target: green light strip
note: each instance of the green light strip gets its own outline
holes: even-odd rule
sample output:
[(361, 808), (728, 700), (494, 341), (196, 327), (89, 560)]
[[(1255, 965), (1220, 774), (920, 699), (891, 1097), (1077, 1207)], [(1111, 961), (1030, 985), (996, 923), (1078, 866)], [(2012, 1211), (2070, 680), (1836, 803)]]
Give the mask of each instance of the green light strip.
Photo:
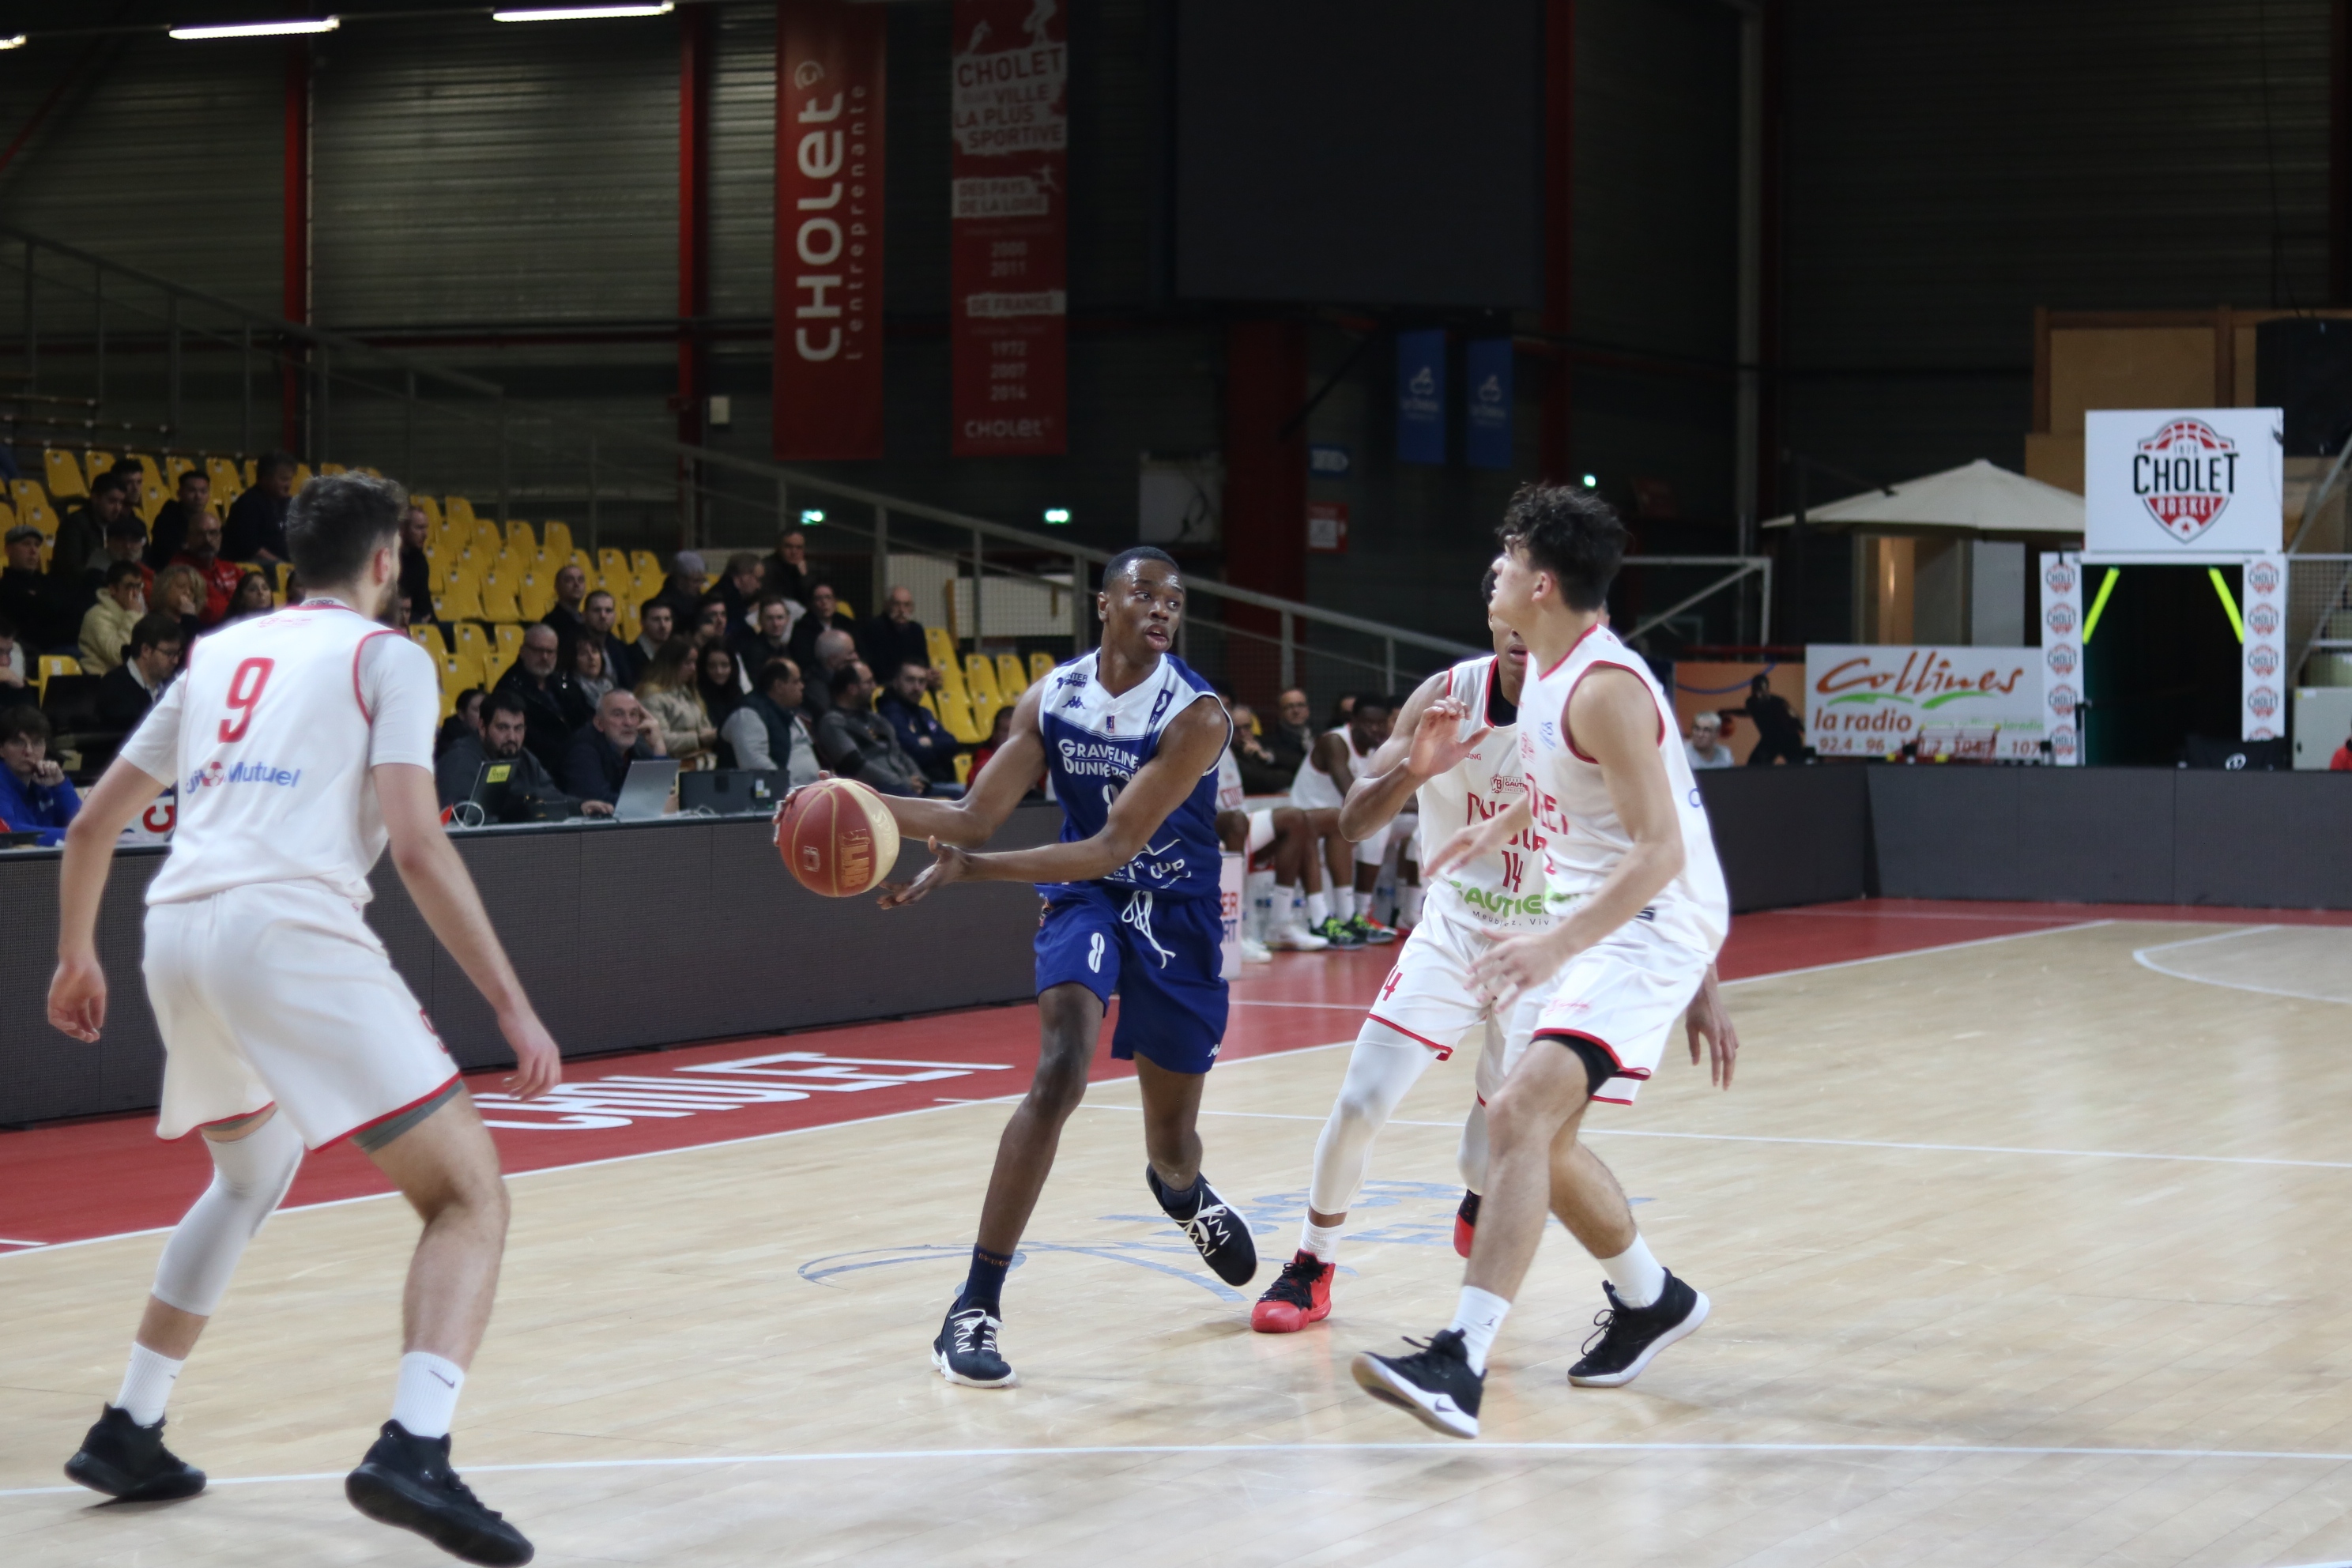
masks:
[(2107, 568), (2100, 588), (2084, 623), (2083, 641), (2086, 647), (2119, 576), (2119, 569), (2112, 566)]
[(2209, 576), (2227, 613), (2237, 640), (2242, 645), (2245, 639), (2243, 622), (2239, 609), (2221, 574), (2220, 567), (2209, 567)]

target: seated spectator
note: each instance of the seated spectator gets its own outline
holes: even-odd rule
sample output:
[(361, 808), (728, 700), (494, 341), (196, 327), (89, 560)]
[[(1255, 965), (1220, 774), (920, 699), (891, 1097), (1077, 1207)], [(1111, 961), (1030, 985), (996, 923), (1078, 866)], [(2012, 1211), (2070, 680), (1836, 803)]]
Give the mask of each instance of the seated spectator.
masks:
[(764, 591), (781, 596), (793, 605), (796, 615), (805, 612), (810, 604), (804, 535), (800, 528), (788, 525), (780, 531), (777, 551), (763, 562)]
[(408, 601), (411, 624), (429, 624), (437, 621), (432, 596), (432, 572), (425, 548), (430, 531), (430, 521), (422, 508), (412, 504), (404, 515), (401, 537), (399, 594)]
[(1695, 717), (1685, 748), (1691, 766), (1696, 770), (1727, 768), (1735, 765), (1735, 759), (1729, 748), (1721, 742), (1722, 722), (1719, 714), (1706, 710)]
[(205, 593), (204, 581), (194, 569), (184, 564), (173, 564), (158, 574), (154, 592), (150, 597), (151, 612), (174, 616), (181, 627), (183, 653), (191, 648), (203, 625), (201, 613)]
[(1234, 704), (1231, 710), (1234, 731), (1232, 750), (1242, 774), (1243, 786), (1246, 795), (1287, 795), (1297, 773), (1296, 766), (1286, 770), (1270, 747), (1256, 734), (1255, 712), (1246, 704)]
[(127, 731), (136, 728), (181, 668), (185, 648), (180, 619), (167, 614), (152, 612), (137, 620), (130, 633), (123, 659), (103, 676), (96, 694), (100, 719), (109, 728)]
[(147, 612), (143, 567), (136, 562), (116, 561), (110, 564), (100, 597), (83, 616), (78, 644), (79, 659), (84, 674), (102, 675), (123, 661), (133, 626)]
[(604, 648), (593, 637), (583, 636), (572, 645), (572, 691), (585, 710), (581, 723), (588, 722), (605, 692), (611, 690), (616, 683), (608, 674)]
[(633, 689), (643, 678), (656, 655), (675, 634), (675, 620), (670, 605), (656, 598), (642, 605), (639, 614), (640, 635), (629, 647), (631, 657), (627, 680), (621, 682)]
[(848, 637), (854, 652), (856, 626), (849, 616), (837, 611), (835, 591), (829, 584), (819, 582), (810, 585), (810, 611), (794, 625), (790, 638), (791, 656), (806, 669), (822, 663), (815, 645), (820, 636), (830, 630), (837, 630)]
[(836, 629), (824, 633), (815, 640), (816, 667), (806, 680), (803, 705), (814, 724), (831, 709), (831, 681), (834, 674), (856, 660), (855, 642), (847, 633)]
[[(861, 652), (878, 682), (887, 689), (895, 689), (897, 671), (904, 664), (928, 665), (929, 658), (925, 627), (914, 618), (915, 600), (911, 589), (896, 585), (888, 591), (883, 613), (868, 620), (860, 633)], [(1019, 694), (1006, 692), (1008, 701)]]
[(960, 795), (962, 789), (956, 782), (954, 763), (960, 748), (956, 741), (937, 718), (920, 705), (930, 672), (920, 662), (903, 662), (877, 706), (877, 711), (890, 724), (901, 746), (932, 784), (943, 787), (942, 793)]
[(719, 737), (698, 692), (693, 645), (685, 638), (674, 638), (660, 649), (635, 687), (635, 695), (656, 729), (663, 753), (677, 760), (683, 769), (698, 770), (714, 767)]
[[(285, 525), (289, 506), (297, 461), (285, 452), (270, 452), (257, 461), (255, 485), (242, 492), (231, 505), (218, 543), (219, 552), (230, 561), (256, 563), (272, 568), (289, 557), (285, 538)], [(194, 540), (198, 519), (190, 518), (188, 540)]]
[(436, 773), (439, 803), (446, 808), (471, 798), (480, 769), (487, 763), (508, 763), (511, 767), (497, 821), (508, 823), (540, 820), (569, 815), (575, 807), (581, 816), (609, 816), (612, 804), (599, 799), (583, 799), (561, 790), (547, 769), (525, 746), (530, 720), (523, 700), (512, 690), (493, 692), (483, 703), (481, 734), (461, 737), (436, 761)]
[[(240, 579), (231, 603), (227, 621), (236, 621), (270, 614), (276, 610), (275, 595), (268, 577), (260, 572), (248, 572)], [(398, 623), (404, 626), (407, 623), (404, 617)]]
[(153, 521), (153, 532), (148, 543), (145, 560), (150, 568), (160, 572), (185, 547), (190, 519), (209, 511), (209, 480), (204, 469), (194, 467), (179, 475), (176, 498), (163, 504)]
[(570, 693), (571, 673), (558, 668), (559, 639), (553, 628), (536, 623), (526, 629), (519, 659), (497, 682), (493, 691), (511, 691), (524, 702), (528, 732), (525, 744), (551, 773), (561, 767), (579, 716), (586, 709)]
[(716, 591), (727, 609), (730, 640), (752, 631), (756, 624), (758, 604), (762, 593), (764, 574), (760, 556), (751, 552), (738, 552), (730, 556)]
[(726, 604), (715, 595), (705, 595), (696, 606), (691, 639), (698, 649), (714, 644), (724, 646), (730, 644), (732, 636)]
[(59, 635), (55, 583), (40, 570), (40, 552), (45, 538), (38, 528), (21, 523), (5, 533), (6, 567), (0, 570), (0, 616), (5, 616), (37, 651), (54, 647), (66, 639)]
[(0, 699), (8, 691), (23, 691), (27, 684), (28, 666), (15, 623), (5, 616), (0, 616)]
[(562, 778), (566, 788), (577, 797), (610, 805), (617, 801), (631, 760), (663, 756), (662, 734), (634, 694), (615, 688), (600, 700), (593, 721), (572, 737)]
[(701, 556), (694, 551), (680, 551), (673, 556), (672, 568), (656, 599), (670, 607), (675, 626), (687, 626), (692, 624), (698, 605), (705, 595), (708, 572)]
[[(1272, 733), (1264, 738), (1278, 766), (1286, 772), (1288, 779), (1295, 779), (1298, 768), (1314, 748), (1318, 736), (1310, 722), (1310, 703), (1303, 689), (1294, 689), (1281, 692), (1278, 700), (1278, 721)], [(1289, 785), (1286, 781), (1281, 793), (1287, 793)]]
[(637, 673), (632, 649), (614, 634), (614, 628), (618, 617), (617, 601), (611, 593), (600, 588), (585, 596), (582, 612), (587, 639), (595, 641), (603, 654), (604, 675), (616, 686), (633, 686)]
[(572, 645), (588, 633), (583, 609), (587, 591), (585, 572), (574, 563), (567, 562), (556, 571), (554, 582), (555, 601), (542, 620), (558, 633), (560, 644), (559, 654), (569, 668)]
[(117, 562), (139, 563), (143, 594), (152, 599), (153, 574), (141, 563), (146, 542), (145, 529), (134, 513), (126, 510), (107, 526), (104, 552), (93, 558), (78, 583), (57, 582), (58, 608), (75, 627), (105, 591), (109, 572)]
[(754, 608), (754, 627), (737, 636), (730, 645), (736, 655), (739, 670), (754, 676), (773, 659), (790, 658), (790, 634), (793, 619), (791, 606), (780, 595), (769, 595), (760, 599)]
[(488, 694), (483, 688), (469, 688), (458, 695), (453, 711), (443, 722), (436, 739), (436, 758), (441, 756), (457, 742), (467, 736), (478, 736), (481, 729), (480, 710)]
[(233, 559), (224, 558), (221, 547), (223, 525), (207, 512), (193, 521), (186, 544), (173, 561), (173, 566), (185, 566), (195, 573), (205, 590), (204, 603), (197, 613), (201, 626), (207, 630), (225, 620), (243, 574)]
[(712, 724), (721, 727), (745, 696), (739, 680), (734, 656), (725, 644), (715, 642), (703, 645), (697, 653), (697, 692)]
[(89, 486), (89, 499), (59, 521), (48, 567), (49, 575), (65, 584), (79, 584), (82, 575), (94, 563), (103, 566), (106, 530), (119, 518), (129, 514), (136, 521), (130, 487), (120, 475), (110, 472), (101, 475)]
[(722, 739), (732, 748), (738, 768), (784, 773), (787, 788), (795, 788), (814, 781), (820, 770), (813, 730), (801, 706), (803, 681), (799, 668), (788, 658), (773, 658), (761, 667), (760, 689), (742, 701), (721, 727)]
[(2336, 750), (2331, 756), (2328, 772), (2352, 772), (2352, 738), (2347, 738), (2347, 742)]
[(927, 778), (900, 745), (890, 723), (871, 710), (875, 688), (869, 668), (854, 660), (833, 672), (831, 679), (832, 706), (817, 727), (817, 749), (820, 761), (835, 774), (861, 782), (883, 794), (919, 796), (930, 793)]
[(39, 831), (43, 846), (56, 846), (80, 809), (80, 798), (60, 766), (46, 757), (51, 732), (48, 721), (37, 708), (20, 705), (0, 715), (0, 824), (12, 832)]

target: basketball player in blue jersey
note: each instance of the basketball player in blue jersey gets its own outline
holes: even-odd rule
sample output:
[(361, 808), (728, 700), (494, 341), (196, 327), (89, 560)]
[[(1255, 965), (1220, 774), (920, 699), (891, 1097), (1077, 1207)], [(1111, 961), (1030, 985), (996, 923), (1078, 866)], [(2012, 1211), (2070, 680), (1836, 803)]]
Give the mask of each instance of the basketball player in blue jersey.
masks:
[[(933, 1365), (949, 1382), (979, 1388), (1013, 1387), (1018, 1378), (998, 1348), (1003, 1279), (1050, 1170), (1064, 1122), (1079, 1104), (1110, 994), (1123, 997), (1111, 1055), (1135, 1061), (1142, 1101), (1150, 1191), (1223, 1281), (1238, 1288), (1255, 1275), (1257, 1256), (1246, 1224), (1203, 1180), (1195, 1123), (1205, 1075), (1216, 1058), (1229, 1009), (1222, 977), (1221, 845), (1214, 826), (1218, 765), (1230, 740), (1231, 720), (1209, 684), (1170, 653), (1185, 599), (1177, 563), (1160, 550), (1138, 546), (1106, 565), (1097, 602), (1103, 643), (1032, 686), (1016, 705), (1009, 736), (957, 803), (887, 797), (902, 834), (927, 839), (937, 858), (911, 885), (885, 889), (885, 907), (908, 904), (956, 880), (1034, 882), (1045, 900), (1034, 945), (1043, 1050), (1032, 1085), (1002, 1134), (968, 1276), (932, 1346)], [(1065, 816), (1059, 843), (1029, 850), (973, 854), (1003, 824), (1044, 767)]]

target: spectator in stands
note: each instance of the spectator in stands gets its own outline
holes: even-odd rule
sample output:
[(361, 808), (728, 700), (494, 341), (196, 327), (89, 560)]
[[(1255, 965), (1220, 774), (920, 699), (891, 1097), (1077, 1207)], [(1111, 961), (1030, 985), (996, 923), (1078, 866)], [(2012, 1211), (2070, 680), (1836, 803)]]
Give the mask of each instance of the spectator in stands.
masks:
[(2330, 758), (2329, 767), (2330, 772), (2352, 772), (2352, 738), (2347, 738), (2347, 742), (2336, 750)]
[(49, 723), (37, 708), (20, 705), (0, 715), (0, 820), (10, 832), (38, 831), (43, 846), (56, 846), (62, 841), (63, 832), (80, 810), (81, 799), (59, 765), (46, 756), (51, 734)]
[(672, 606), (657, 597), (642, 605), (639, 614), (640, 635), (631, 646), (630, 679), (626, 683), (632, 689), (643, 677), (660, 650), (675, 635), (675, 618)]
[(436, 760), (453, 744), (468, 735), (478, 736), (481, 729), (480, 710), (488, 694), (482, 688), (468, 688), (457, 697), (452, 713), (443, 722), (435, 741)]
[(194, 520), (186, 544), (172, 564), (192, 568), (203, 585), (205, 596), (197, 616), (203, 627), (208, 629), (225, 620), (242, 574), (238, 565), (222, 554), (223, 523), (207, 513)]
[(54, 647), (65, 639), (60, 637), (54, 583), (40, 571), (40, 552), (45, 539), (39, 529), (27, 523), (9, 529), (5, 537), (7, 565), (0, 571), (0, 616), (5, 616), (37, 650)]
[[(1281, 692), (1278, 703), (1278, 722), (1265, 742), (1278, 768), (1287, 770), (1289, 779), (1295, 780), (1297, 773), (1313, 749), (1317, 737), (1310, 721), (1309, 701), (1303, 689), (1294, 689)], [(1286, 781), (1282, 793), (1286, 793), (1290, 785)]]
[(124, 661), (132, 627), (147, 612), (142, 566), (134, 562), (115, 561), (110, 567), (103, 592), (83, 616), (79, 636), (79, 655), (84, 674), (101, 675)]
[(640, 679), (634, 694), (656, 727), (664, 753), (677, 760), (686, 770), (713, 767), (719, 737), (698, 692), (694, 647), (687, 638), (674, 638), (662, 646)]
[[(988, 739), (975, 750), (970, 776), (976, 779), (988, 762), (1009, 739), (1013, 708), (1002, 706), (994, 711)], [(1042, 798), (1046, 772), (1041, 763), (1034, 779), (1031, 782), (1023, 798)]]
[(691, 639), (698, 649), (715, 643), (724, 645), (730, 641), (731, 632), (726, 605), (716, 594), (703, 595), (696, 605)]
[(815, 668), (806, 680), (803, 706), (815, 724), (831, 708), (831, 677), (856, 658), (854, 640), (846, 632), (833, 630), (821, 635), (815, 641)]
[(26, 686), (28, 668), (15, 622), (0, 615), (0, 695), (11, 691), (21, 692)]
[(432, 570), (425, 548), (430, 533), (430, 521), (423, 508), (412, 504), (404, 515), (401, 537), (399, 594), (408, 600), (410, 624), (432, 624), (437, 619), (432, 595)]
[(190, 518), (209, 511), (209, 479), (201, 468), (184, 470), (178, 478), (176, 500), (167, 500), (156, 514), (145, 557), (147, 565), (160, 572), (185, 547)]
[(1257, 733), (1255, 712), (1248, 705), (1236, 703), (1230, 709), (1234, 731), (1232, 750), (1241, 772), (1244, 795), (1287, 795), (1297, 770), (1284, 772), (1278, 758)]
[(805, 668), (816, 659), (816, 639), (828, 630), (838, 630), (850, 637), (855, 648), (856, 624), (848, 616), (838, 611), (835, 591), (829, 584), (818, 581), (810, 586), (811, 602), (809, 613), (795, 623), (791, 635), (793, 655)]
[(1793, 765), (1805, 762), (1802, 727), (1786, 699), (1771, 691), (1768, 676), (1760, 674), (1753, 678), (1744, 710), (1757, 726), (1758, 739), (1747, 760), (1749, 766), (1768, 765), (1782, 758)]
[(152, 611), (174, 617), (181, 626), (183, 652), (191, 647), (202, 627), (201, 611), (205, 595), (205, 582), (193, 567), (174, 563), (157, 574), (155, 590), (150, 600)]
[(931, 792), (921, 770), (901, 746), (890, 724), (871, 710), (875, 687), (869, 668), (855, 659), (834, 671), (830, 679), (832, 706), (816, 729), (819, 760), (837, 775), (859, 781), (884, 794), (919, 796)]
[(697, 655), (697, 692), (712, 724), (723, 728), (726, 720), (747, 695), (741, 690), (733, 653), (721, 641), (702, 645)]
[(142, 721), (181, 667), (184, 647), (180, 619), (166, 613), (151, 613), (137, 620), (131, 632), (123, 659), (103, 676), (97, 692), (97, 707), (100, 720), (108, 728), (128, 731)]
[(555, 574), (554, 585), (555, 602), (543, 618), (545, 624), (555, 629), (559, 637), (561, 652), (568, 664), (572, 644), (587, 634), (588, 629), (583, 612), (586, 591), (586, 573), (575, 563), (567, 562)]
[(1729, 748), (1722, 743), (1722, 721), (1719, 714), (1704, 710), (1694, 718), (1685, 748), (1691, 766), (1696, 770), (1727, 768), (1735, 765), (1735, 759)]
[[(867, 664), (884, 688), (893, 687), (898, 668), (905, 664), (928, 665), (929, 660), (925, 627), (914, 618), (915, 602), (912, 591), (902, 585), (889, 588), (882, 613), (867, 620), (861, 633), (861, 650)], [(1008, 700), (1018, 694), (1007, 692)]]
[(920, 662), (903, 662), (877, 704), (877, 710), (891, 726), (902, 748), (934, 786), (944, 786), (942, 793), (961, 794), (954, 765), (960, 746), (936, 716), (921, 707), (929, 672)]
[(568, 791), (580, 798), (611, 804), (616, 801), (632, 759), (661, 757), (664, 753), (662, 731), (631, 692), (615, 689), (601, 700), (593, 723), (574, 735), (568, 752), (562, 780)]
[(779, 595), (764, 595), (753, 607), (754, 623), (751, 630), (739, 633), (730, 645), (736, 654), (739, 669), (753, 675), (773, 658), (790, 658), (790, 633), (793, 622), (792, 608)]
[(505, 763), (511, 765), (498, 821), (511, 823), (569, 816), (575, 808), (580, 816), (609, 816), (612, 804), (599, 799), (582, 799), (562, 790), (543, 763), (526, 747), (529, 720), (523, 700), (512, 690), (493, 692), (483, 703), (481, 734), (460, 738), (436, 761), (436, 776), (440, 804), (446, 808), (471, 798), (484, 763)]
[(152, 597), (155, 574), (143, 563), (148, 540), (146, 530), (135, 514), (126, 512), (108, 526), (104, 554), (93, 562), (83, 576), (90, 604), (97, 594), (103, 591), (108, 573), (114, 563), (127, 561), (140, 565), (142, 591)]
[(764, 585), (766, 592), (780, 595), (795, 605), (797, 611), (806, 611), (810, 603), (807, 579), (805, 537), (799, 527), (786, 527), (780, 532), (777, 551), (763, 562)]
[(51, 577), (64, 584), (78, 585), (93, 561), (103, 566), (106, 529), (119, 517), (129, 515), (136, 521), (129, 486), (123, 479), (111, 472), (101, 475), (90, 484), (89, 499), (59, 522), (47, 571)]
[(585, 638), (595, 643), (601, 650), (604, 675), (614, 686), (633, 686), (636, 673), (633, 649), (613, 632), (618, 616), (617, 600), (610, 592), (599, 589), (586, 595), (583, 605), (582, 615), (585, 628)]
[[(270, 614), (277, 608), (269, 577), (261, 571), (246, 573), (240, 579), (231, 603), (227, 621), (234, 621)], [(399, 624), (405, 626), (407, 621), (404, 618)]]
[(671, 607), (675, 625), (682, 627), (693, 625), (698, 605), (706, 592), (707, 569), (700, 554), (691, 551), (681, 551), (674, 554), (672, 567), (656, 599)]
[(783, 772), (787, 789), (813, 782), (820, 770), (813, 731), (801, 705), (803, 686), (800, 670), (788, 658), (770, 659), (761, 668), (760, 688), (739, 706), (721, 728), (721, 738), (732, 748), (738, 768)]
[(613, 689), (616, 683), (607, 672), (604, 648), (596, 639), (584, 636), (573, 642), (571, 689), (583, 706), (583, 724), (589, 721), (605, 692)]
[(536, 623), (526, 629), (518, 662), (500, 678), (492, 690), (514, 692), (524, 704), (527, 724), (526, 746), (551, 773), (561, 768), (580, 709), (569, 694), (570, 672), (559, 668), (559, 639), (553, 628)]
[(757, 607), (763, 590), (764, 574), (761, 558), (753, 552), (738, 552), (730, 556), (717, 590), (728, 610), (728, 628), (731, 639), (751, 632), (756, 628)]
[[(229, 508), (226, 521), (216, 547), (229, 561), (253, 563), (272, 568), (289, 557), (284, 534), (297, 463), (289, 454), (271, 451), (257, 461), (255, 484), (242, 493)], [(190, 539), (194, 538), (195, 522), (190, 520)]]

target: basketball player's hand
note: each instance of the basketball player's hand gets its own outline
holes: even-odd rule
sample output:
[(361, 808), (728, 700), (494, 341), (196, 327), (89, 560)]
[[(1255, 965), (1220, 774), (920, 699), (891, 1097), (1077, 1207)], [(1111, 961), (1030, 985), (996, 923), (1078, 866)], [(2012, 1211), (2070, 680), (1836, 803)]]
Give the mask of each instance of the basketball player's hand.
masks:
[(1469, 715), (1469, 708), (1460, 700), (1449, 697), (1435, 700), (1423, 710), (1413, 734), (1406, 765), (1414, 777), (1426, 781), (1452, 770), (1478, 748), (1491, 733), (1491, 727), (1482, 727), (1465, 739), (1459, 734), (1461, 721)]
[(519, 1100), (532, 1100), (555, 1087), (562, 1079), (561, 1054), (553, 1039), (535, 1015), (526, 1012), (515, 1016), (499, 1018), (500, 1032), (517, 1056), (517, 1070), (501, 1081), (506, 1090)]
[(952, 882), (967, 879), (971, 858), (968, 852), (953, 845), (942, 845), (935, 836), (927, 839), (927, 846), (934, 853), (935, 860), (910, 884), (886, 884), (877, 902), (884, 909), (900, 907), (919, 900), (938, 889)]
[(1687, 1010), (1685, 1020), (1691, 1062), (1696, 1067), (1701, 1060), (1703, 1040), (1709, 1053), (1710, 1083), (1720, 1089), (1730, 1088), (1739, 1046), (1736, 1031), (1721, 1000), (1712, 970)]
[(1447, 871), (1494, 852), (1527, 826), (1528, 816), (1524, 804), (1485, 821), (1459, 828), (1446, 837), (1428, 858), (1423, 868), (1424, 881), (1433, 880)]
[(60, 960), (50, 986), (47, 1005), (47, 1017), (54, 1027), (83, 1042), (93, 1043), (100, 1039), (107, 1005), (107, 985), (105, 975), (94, 955)]
[(1472, 963), (1470, 973), (1474, 990), (1496, 1007), (1508, 1006), (1521, 994), (1549, 979), (1571, 954), (1562, 952), (1556, 930), (1497, 941)]

